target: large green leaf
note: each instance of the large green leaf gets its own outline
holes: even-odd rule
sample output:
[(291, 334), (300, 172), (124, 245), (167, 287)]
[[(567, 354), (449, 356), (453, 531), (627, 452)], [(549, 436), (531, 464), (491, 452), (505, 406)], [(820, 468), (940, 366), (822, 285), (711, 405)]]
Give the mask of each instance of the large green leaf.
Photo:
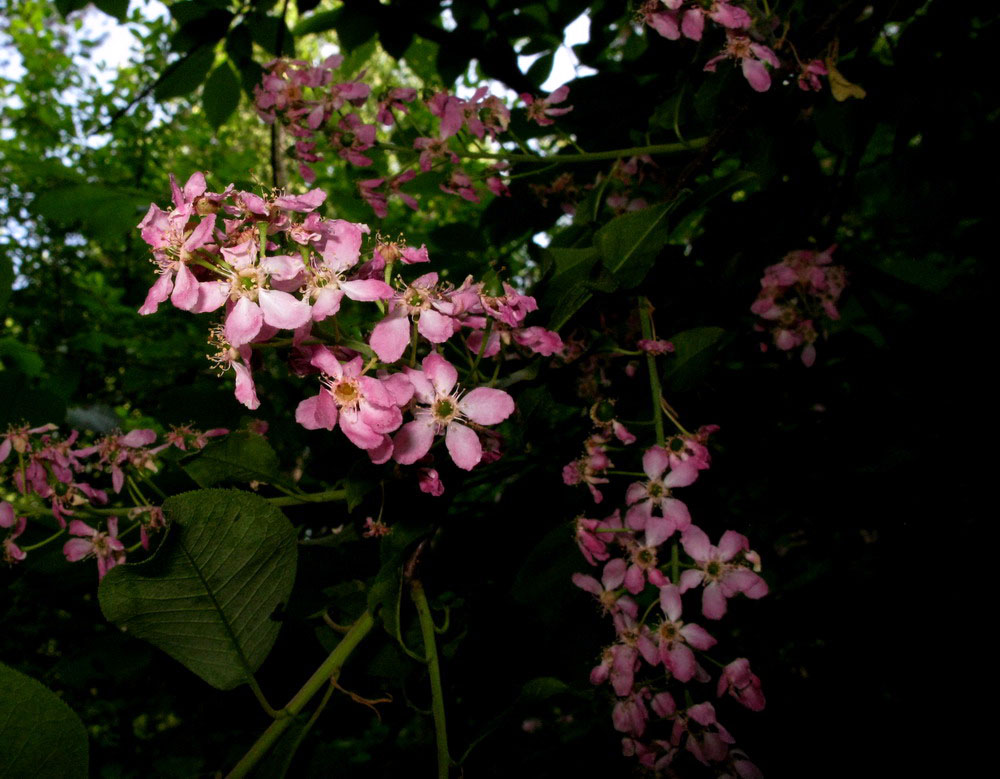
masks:
[(279, 478), (279, 463), (277, 455), (266, 439), (259, 435), (247, 432), (237, 432), (210, 443), (200, 452), (195, 454), (181, 466), (200, 487), (209, 487), (226, 482), (240, 482), (261, 481), (272, 483)]
[(684, 331), (668, 339), (674, 344), (675, 351), (672, 357), (667, 358), (664, 376), (667, 386), (673, 390), (682, 391), (693, 389), (711, 366), (726, 334), (724, 329), (717, 327), (700, 327)]
[(154, 95), (156, 99), (161, 101), (189, 94), (202, 84), (214, 61), (215, 55), (213, 45), (203, 44), (184, 55), (180, 59), (169, 65), (154, 89)]
[(115, 18), (120, 22), (124, 22), (127, 18), (129, 4), (129, 0), (94, 0), (94, 5), (103, 12)]
[(86, 731), (78, 716), (61, 699), (39, 682), (5, 665), (0, 664), (0, 743), (4, 744), (0, 752), (0, 776), (12, 779), (22, 778), (43, 779), (85, 779), (88, 774), (88, 743)]
[(662, 203), (648, 208), (618, 216), (595, 233), (595, 245), (600, 253), (603, 265), (624, 288), (631, 288), (642, 282), (654, 262), (659, 251), (667, 242), (670, 236), (666, 217), (677, 204), (676, 200), (670, 203)]
[(171, 526), (158, 552), (146, 562), (118, 566), (105, 577), (99, 589), (99, 602), (107, 619), (162, 649), (213, 686), (228, 690), (247, 682), (264, 661), (277, 636), (281, 624), (271, 616), (288, 602), (295, 576), (297, 552), (296, 531), (280, 511), (258, 495), (233, 490), (205, 489), (170, 497), (162, 506)]
[(221, 62), (211, 73), (204, 87), (202, 100), (205, 114), (213, 128), (217, 130), (232, 114), (238, 106), (241, 95), (240, 81), (230, 62), (227, 58)]
[(327, 31), (335, 28), (339, 22), (343, 9), (339, 9), (318, 12), (305, 17), (300, 20), (291, 31), (293, 35), (298, 36)]
[(553, 275), (549, 280), (545, 297), (546, 304), (552, 307), (553, 313), (549, 325), (552, 329), (559, 330), (592, 296), (591, 287), (588, 283), (593, 268), (600, 258), (599, 253), (592, 247), (585, 248), (549, 248), (544, 253), (546, 260), (552, 262), (554, 269)]

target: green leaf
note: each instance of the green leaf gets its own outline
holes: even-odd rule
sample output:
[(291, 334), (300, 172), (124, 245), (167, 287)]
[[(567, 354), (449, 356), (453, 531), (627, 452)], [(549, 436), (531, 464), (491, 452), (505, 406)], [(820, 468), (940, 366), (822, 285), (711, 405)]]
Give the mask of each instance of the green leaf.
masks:
[(640, 284), (647, 274), (660, 250), (668, 241), (670, 234), (665, 217), (676, 207), (679, 200), (669, 203), (662, 203), (642, 210), (624, 214), (614, 219), (595, 233), (595, 244), (601, 255), (602, 264), (615, 279), (625, 288), (631, 288)]
[(0, 663), (0, 743), (4, 744), (0, 752), (0, 777), (34, 777), (38, 779), (86, 779), (88, 772), (88, 743), (86, 729), (76, 713), (55, 694), (39, 682), (5, 665)]
[(527, 681), (522, 688), (521, 695), (522, 699), (528, 701), (537, 701), (544, 700), (559, 694), (571, 691), (571, 688), (565, 682), (553, 677), (540, 677)]
[(539, 57), (529, 68), (525, 75), (527, 79), (540, 88), (542, 83), (547, 80), (552, 71), (554, 60), (554, 52), (550, 52)]
[(213, 63), (215, 58), (214, 47), (208, 44), (204, 44), (184, 55), (180, 59), (169, 65), (154, 89), (154, 96), (157, 100), (162, 101), (189, 94), (201, 85)]
[(239, 482), (262, 481), (270, 483), (280, 481), (278, 456), (265, 438), (257, 434), (246, 432), (237, 432), (211, 442), (203, 449), (182, 463), (183, 470), (201, 487), (208, 487), (227, 482)]
[(271, 616), (287, 603), (294, 582), (297, 556), (296, 531), (280, 510), (258, 496), (234, 490), (210, 489), (180, 494), (165, 501), (162, 508), (171, 525), (160, 548), (153, 557), (143, 563), (119, 565), (104, 577), (99, 589), (99, 604), (107, 619), (166, 652), (214, 687), (227, 690), (248, 682), (266, 658), (277, 637), (281, 624)]
[(12, 337), (0, 338), (0, 362), (6, 359), (17, 365), (20, 371), (27, 376), (38, 376), (44, 368), (44, 360), (29, 347)]
[(240, 23), (230, 31), (226, 38), (225, 45), (225, 51), (234, 64), (240, 67), (253, 59), (253, 43), (250, 31), (246, 23)]
[(65, 17), (74, 11), (78, 10), (86, 6), (90, 0), (55, 0), (55, 5), (58, 11)]
[(673, 390), (686, 391), (696, 386), (713, 361), (726, 331), (718, 327), (700, 327), (684, 331), (670, 338), (675, 348), (674, 356), (667, 358), (663, 381)]
[(277, 56), (294, 55), (294, 40), (293, 33), (289, 30), (282, 19), (262, 14), (257, 14), (248, 23), (253, 40), (270, 54)]
[(553, 313), (548, 327), (558, 331), (592, 296), (591, 286), (588, 284), (593, 268), (601, 256), (594, 247), (586, 248), (549, 248), (543, 252), (544, 261), (552, 263), (554, 271), (548, 283), (545, 298), (547, 304), (553, 305)]
[(311, 15), (299, 21), (292, 30), (292, 34), (297, 37), (320, 32), (325, 32), (332, 29), (335, 29), (342, 13), (342, 8), (319, 12)]
[(129, 4), (129, 0), (93, 0), (94, 4), (98, 9), (124, 23), (127, 18)]
[(352, 9), (351, 13), (346, 13), (337, 21), (336, 30), (341, 47), (346, 54), (351, 52), (374, 38), (378, 31), (378, 27), (375, 18), (356, 9)]
[(695, 189), (685, 204), (686, 208), (693, 211), (703, 207), (716, 198), (733, 190), (744, 188), (751, 184), (759, 181), (759, 177), (756, 172), (745, 170), (739, 170), (711, 180)]
[(207, 118), (214, 129), (218, 130), (232, 114), (239, 104), (241, 92), (239, 79), (230, 62), (227, 58), (217, 66), (210, 75), (205, 85), (202, 98), (204, 110)]
[(436, 64), (439, 48), (437, 43), (416, 36), (403, 54), (403, 58), (416, 75), (420, 77), (424, 82), (435, 82), (438, 78)]

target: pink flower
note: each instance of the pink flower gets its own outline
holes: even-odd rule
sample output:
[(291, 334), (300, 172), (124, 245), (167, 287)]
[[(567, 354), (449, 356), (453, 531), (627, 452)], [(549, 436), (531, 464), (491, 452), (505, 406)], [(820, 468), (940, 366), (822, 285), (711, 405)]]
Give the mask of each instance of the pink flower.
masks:
[(814, 59), (808, 62), (799, 64), (801, 69), (797, 81), (799, 88), (805, 91), (820, 91), (822, 88), (822, 83), (819, 76), (827, 75), (827, 68), (821, 59)]
[(418, 484), (420, 491), (436, 497), (442, 495), (445, 489), (437, 471), (432, 468), (421, 468), (418, 472)]
[(658, 643), (659, 659), (678, 681), (687, 682), (694, 678), (697, 668), (697, 663), (691, 647), (701, 650), (707, 650), (718, 642), (700, 626), (693, 624), (686, 624), (680, 621), (681, 611), (681, 596), (678, 587), (672, 584), (666, 584), (660, 588), (660, 605), (666, 617), (654, 631)]
[(690, 754), (706, 766), (711, 762), (720, 762), (725, 760), (729, 753), (729, 746), (735, 742), (732, 735), (717, 721), (713, 705), (707, 702), (689, 707), (685, 713), (677, 715), (670, 740), (677, 747), (683, 743)]
[(769, 90), (771, 82), (765, 63), (775, 68), (780, 67), (780, 61), (771, 49), (754, 41), (745, 33), (727, 29), (727, 44), (721, 53), (705, 64), (704, 71), (715, 72), (718, 63), (726, 59), (740, 59), (744, 76), (755, 91), (762, 92)]
[(719, 429), (717, 425), (702, 426), (695, 434), (688, 434), (672, 436), (666, 442), (666, 449), (668, 453), (671, 468), (678, 468), (683, 464), (702, 470), (709, 468), (711, 463), (711, 455), (705, 444), (711, 434)]
[(216, 350), (208, 358), (220, 374), (231, 369), (235, 372), (235, 396), (237, 400), (249, 409), (254, 410), (260, 406), (260, 402), (257, 396), (250, 363), (253, 350), (247, 345), (236, 348), (226, 340), (223, 326), (216, 326), (210, 331), (209, 343)]
[(361, 355), (342, 365), (327, 348), (319, 346), (312, 358), (311, 363), (321, 370), (324, 389), (317, 395), (301, 401), (296, 409), (296, 421), (307, 429), (333, 429), (338, 423), (343, 433), (359, 448), (370, 450), (386, 445), (387, 433), (397, 430), (402, 422), (402, 415), (390, 390), (378, 379), (363, 375)]
[(555, 108), (551, 106), (563, 102), (568, 96), (570, 90), (568, 85), (563, 85), (549, 94), (547, 98), (537, 98), (528, 93), (522, 93), (519, 98), (527, 104), (527, 118), (534, 121), (541, 126), (548, 126), (555, 123), (551, 117), (563, 115), (573, 110), (573, 106)]
[(661, 339), (657, 340), (649, 339), (642, 339), (637, 342), (637, 346), (641, 351), (657, 356), (674, 352), (674, 347), (671, 342)]
[(16, 517), (13, 507), (9, 502), (0, 501), (0, 528), (4, 528), (9, 531), (3, 541), (4, 553), (4, 560), (9, 563), (25, 560), (26, 554), (14, 541), (25, 531), (27, 520), (26, 516)]
[(300, 256), (280, 255), (258, 259), (257, 243), (250, 239), (230, 248), (225, 246), (221, 251), (229, 266), (229, 298), (224, 329), (225, 340), (233, 347), (238, 348), (254, 340), (266, 324), (278, 329), (297, 329), (311, 320), (311, 308), (308, 302), (298, 299), (288, 292), (273, 288), (273, 282), (290, 281), (305, 270)]
[(450, 172), (448, 178), (438, 186), (445, 193), (458, 195), (469, 202), (475, 203), (479, 203), (479, 197), (473, 185), (472, 179), (461, 168), (453, 168)]
[(706, 534), (699, 528), (692, 525), (682, 534), (681, 543), (686, 553), (693, 558), (698, 565), (697, 569), (688, 569), (680, 575), (680, 593), (700, 585), (705, 585), (702, 598), (702, 611), (704, 616), (710, 619), (720, 619), (726, 612), (726, 600), (740, 592), (752, 599), (759, 599), (768, 593), (767, 584), (758, 574), (741, 564), (738, 555), (742, 555), (742, 559), (756, 561), (756, 556), (750, 551), (748, 538), (730, 529), (723, 534), (718, 547), (712, 546)]
[(619, 511), (617, 509), (605, 520), (590, 519), (580, 516), (575, 521), (577, 543), (581, 552), (591, 565), (597, 565), (597, 561), (603, 561), (608, 559), (610, 555), (607, 550), (607, 545), (617, 534), (613, 532), (599, 532), (603, 530), (610, 530), (621, 529), (622, 525)]
[(364, 124), (356, 114), (350, 113), (338, 123), (339, 130), (334, 132), (330, 138), (330, 144), (342, 158), (355, 165), (361, 167), (371, 166), (374, 162), (362, 153), (374, 146), (376, 134), (376, 126), (372, 124)]
[(443, 138), (418, 137), (414, 140), (413, 148), (420, 151), (419, 164), (421, 171), (428, 172), (435, 161), (447, 159), (456, 165), (459, 161), (459, 157), (448, 148), (447, 140)]
[(761, 681), (750, 669), (749, 661), (745, 658), (739, 658), (725, 666), (717, 684), (717, 695), (721, 697), (726, 692), (746, 707), (754, 711), (762, 711), (765, 707), (765, 699), (761, 689)]
[(396, 122), (392, 110), (397, 110), (404, 114), (408, 113), (408, 104), (417, 98), (417, 90), (412, 88), (394, 87), (378, 102), (376, 109), (377, 119), (382, 125), (391, 126)]
[(418, 277), (389, 303), (389, 314), (373, 328), (369, 343), (380, 359), (387, 363), (394, 363), (401, 357), (410, 341), (410, 318), (416, 316), (418, 333), (432, 343), (445, 343), (453, 334), (457, 326), (450, 315), (454, 306), (437, 291), (438, 274), (433, 272)]
[(617, 702), (612, 713), (613, 724), (616, 730), (638, 738), (642, 736), (645, 730), (649, 715), (644, 701), (649, 698), (650, 694), (648, 688), (643, 688), (624, 699)]
[(363, 236), (370, 232), (367, 225), (338, 219), (334, 220), (316, 219), (311, 225), (313, 231), (309, 242), (319, 250), (319, 259), (312, 258), (306, 269), (307, 277), (305, 287), (307, 298), (313, 300), (311, 315), (313, 321), (321, 321), (338, 313), (344, 296), (356, 301), (369, 302), (391, 298), (393, 294), (392, 288), (382, 280), (357, 278), (357, 270), (352, 278), (348, 278), (348, 273), (358, 264)]
[(439, 354), (431, 353), (424, 358), (421, 371), (406, 369), (406, 373), (414, 388), (414, 395), (423, 406), (418, 406), (414, 413), (414, 420), (404, 425), (394, 438), (394, 459), (401, 464), (412, 464), (427, 454), (436, 435), (444, 431), (446, 446), (452, 459), (459, 468), (470, 471), (483, 457), (483, 448), (477, 433), (470, 425), (495, 425), (506, 419), (514, 410), (513, 398), (504, 391), (481, 386), (464, 395), (456, 390), (457, 370)]
[[(635, 482), (628, 487), (625, 500), (630, 507), (625, 519), (629, 527), (649, 530), (656, 526), (656, 533), (665, 540), (677, 530), (685, 530), (691, 523), (690, 515), (685, 504), (672, 496), (672, 488), (689, 486), (697, 479), (698, 469), (686, 463), (680, 463), (676, 468), (670, 468), (670, 453), (660, 446), (653, 446), (643, 455), (643, 470), (649, 478), (647, 483)], [(663, 517), (653, 517), (652, 512), (654, 507), (658, 507)]]
[(615, 558), (606, 564), (603, 571), (601, 583), (589, 575), (577, 573), (572, 575), (572, 581), (576, 586), (593, 595), (597, 598), (605, 614), (613, 614), (621, 611), (626, 613), (633, 619), (638, 619), (638, 606), (634, 600), (620, 591), (625, 579), (626, 567), (625, 561), (620, 558)]
[(79, 520), (71, 520), (69, 527), (69, 533), (83, 538), (72, 539), (64, 544), (63, 553), (68, 561), (73, 562), (92, 556), (97, 558), (99, 581), (114, 566), (125, 560), (125, 547), (118, 539), (118, 519), (110, 516), (107, 520), (107, 532), (100, 532)]

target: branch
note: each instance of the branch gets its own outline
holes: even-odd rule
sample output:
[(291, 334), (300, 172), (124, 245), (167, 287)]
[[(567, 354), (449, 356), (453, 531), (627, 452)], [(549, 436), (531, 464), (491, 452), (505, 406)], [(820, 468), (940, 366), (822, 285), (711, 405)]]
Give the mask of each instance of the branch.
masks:
[(366, 611), (354, 624), (334, 650), (284, 708), (279, 712), (282, 716), (270, 725), (228, 775), (228, 779), (238, 779), (247, 775), (264, 756), (307, 704), (330, 680), (338, 677), (342, 667), (352, 652), (375, 624), (371, 613)]

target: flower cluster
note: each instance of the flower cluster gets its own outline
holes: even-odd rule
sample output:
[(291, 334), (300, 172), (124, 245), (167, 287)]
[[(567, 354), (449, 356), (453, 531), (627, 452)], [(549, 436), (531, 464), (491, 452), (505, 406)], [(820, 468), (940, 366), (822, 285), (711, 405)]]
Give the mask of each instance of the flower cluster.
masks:
[[(260, 406), (252, 373), (253, 353), (282, 330), (292, 330), (290, 373), (318, 376), (319, 392), (299, 403), (295, 419), (307, 429), (340, 429), (350, 442), (367, 452), (374, 463), (423, 464), (436, 437), (443, 434), (446, 448), (456, 466), (468, 470), (496, 454), (498, 438), (484, 427), (499, 424), (514, 411), (513, 399), (505, 392), (488, 386), (458, 388), (457, 369), (437, 352), (450, 340), (468, 357), (470, 381), (476, 381), (481, 360), (507, 361), (518, 354), (552, 356), (564, 349), (557, 333), (524, 323), (537, 301), (504, 283), (489, 287), (468, 277), (458, 287), (440, 282), (437, 272), (427, 272), (409, 281), (394, 275), (397, 268), (429, 262), (428, 250), (377, 238), (364, 259), (361, 245), (370, 231), (368, 225), (321, 217), (316, 210), (327, 197), (318, 188), (299, 196), (272, 194), (266, 197), (228, 187), (221, 193), (209, 193), (203, 174), (195, 172), (182, 188), (172, 181), (173, 208), (166, 212), (153, 204), (139, 226), (161, 277), (151, 288), (139, 313), (153, 313), (164, 300), (196, 314), (222, 310), (224, 320), (211, 330), (212, 360), (221, 370), (234, 369), (236, 398), (252, 410)], [(345, 298), (369, 306), (370, 332), (366, 342), (343, 343), (335, 319)], [(435, 470), (423, 468), (419, 479), (423, 491), (440, 495), (443, 488)], [(415, 364), (420, 349), (427, 349), (419, 370)], [(401, 362), (409, 349), (408, 365)]]
[(806, 366), (814, 365), (816, 357), (815, 341), (820, 337), (815, 325), (824, 317), (830, 320), (840, 319), (837, 303), (845, 287), (845, 272), (842, 266), (832, 264), (832, 254), (836, 247), (832, 246), (823, 251), (799, 250), (790, 252), (780, 263), (767, 267), (760, 282), (761, 290), (750, 310), (764, 321), (756, 326), (757, 331), (769, 330), (774, 344), (779, 350), (788, 351), (802, 346), (801, 359)]
[[(683, 751), (705, 765), (745, 778), (760, 775), (742, 752), (732, 748), (734, 739), (719, 722), (712, 702), (689, 703), (701, 693), (694, 687), (712, 681), (698, 656), (715, 646), (718, 640), (696, 621), (684, 620), (683, 594), (701, 589), (700, 609), (703, 619), (720, 620), (727, 611), (727, 600), (741, 594), (754, 599), (767, 595), (768, 587), (759, 575), (760, 561), (745, 536), (728, 529), (714, 546), (706, 533), (693, 523), (686, 503), (675, 493), (693, 484), (711, 463), (706, 443), (715, 426), (705, 426), (696, 434), (680, 434), (646, 450), (641, 461), (646, 479), (631, 483), (624, 493), (625, 516), (619, 507), (603, 519), (577, 518), (575, 525), (578, 547), (590, 566), (600, 567), (600, 577), (575, 573), (573, 583), (595, 597), (602, 612), (612, 620), (616, 640), (602, 651), (600, 663), (590, 672), (592, 684), (609, 684), (616, 699), (612, 714), (613, 727), (623, 734), (623, 754), (636, 758), (641, 766), (659, 771), (667, 768)], [(715, 688), (717, 698), (727, 694), (755, 712), (765, 705), (760, 683), (743, 657), (723, 666)], [(650, 731), (662, 731), (663, 737), (649, 736)]]
[[(769, 37), (765, 31), (773, 30), (775, 25), (769, 24), (767, 19), (755, 19), (748, 10), (730, 0), (646, 0), (638, 12), (639, 20), (670, 40), (678, 40), (683, 37), (695, 41), (702, 41), (707, 19), (725, 32), (726, 41), (720, 53), (708, 61), (704, 67), (705, 71), (714, 72), (721, 61), (734, 60), (739, 62), (744, 76), (754, 91), (765, 92), (771, 87), (771, 75), (768, 68), (779, 69), (783, 64), (772, 48), (762, 42)], [(820, 89), (819, 75), (826, 75), (826, 68), (819, 59), (799, 64), (798, 84), (802, 90), (816, 90)]]
[[(125, 558), (126, 549), (119, 537), (118, 520), (106, 506), (109, 502), (108, 485), (99, 485), (103, 479), (110, 479), (110, 491), (116, 494), (127, 488), (132, 495), (140, 494), (135, 483), (158, 471), (158, 455), (170, 446), (185, 451), (202, 449), (210, 438), (227, 434), (228, 430), (220, 428), (202, 432), (188, 426), (174, 427), (160, 442), (152, 429), (138, 429), (125, 434), (113, 433), (98, 439), (92, 445), (80, 445), (78, 430), (73, 430), (65, 437), (58, 436), (56, 424), (48, 424), (40, 427), (11, 427), (0, 438), (0, 485), (10, 483), (18, 496), (14, 503), (0, 501), (0, 527), (7, 530), (3, 544), (3, 558), (8, 563), (23, 562), (29, 550), (45, 542), (25, 547), (18, 540), (28, 528), (28, 515), (51, 515), (60, 530), (53, 539), (66, 532), (75, 537), (64, 544), (64, 554), (71, 563), (86, 558), (96, 558), (100, 577)], [(151, 534), (165, 527), (164, 516), (157, 506), (141, 505), (127, 511), (132, 524), (126, 532), (136, 529), (141, 533), (138, 545), (148, 549)], [(102, 523), (105, 529), (100, 531), (92, 525)]]
[[(312, 166), (323, 160), (322, 147), (328, 147), (353, 166), (368, 167), (375, 163), (366, 153), (378, 143), (377, 134), (397, 125), (401, 116), (410, 113), (412, 103), (418, 102), (439, 122), (436, 135), (416, 137), (412, 143), (416, 165), (393, 174), (359, 181), (359, 193), (381, 219), (387, 215), (389, 198), (398, 197), (410, 208), (418, 209), (417, 199), (401, 190), (404, 184), (433, 169), (443, 169), (447, 174), (439, 189), (474, 203), (481, 199), (473, 176), (459, 164), (459, 158), (448, 141), (463, 131), (478, 141), (495, 141), (509, 128), (510, 108), (483, 86), (467, 99), (439, 91), (420, 102), (416, 88), (392, 87), (377, 95), (361, 80), (363, 73), (347, 80), (336, 73), (344, 59), (337, 54), (314, 66), (300, 60), (276, 59), (266, 65), (262, 82), (255, 87), (255, 107), (262, 120), (270, 124), (278, 122), (295, 138), (293, 153), (304, 181), (311, 184), (317, 178)], [(569, 95), (564, 85), (543, 99), (526, 93), (520, 96), (527, 109), (527, 118), (541, 126), (552, 126), (554, 117), (569, 113), (573, 106), (559, 106)], [(507, 166), (501, 163), (487, 167), (481, 181), (497, 197), (509, 194), (502, 173)], [(375, 105), (367, 110), (373, 121), (364, 121), (359, 111), (374, 97)]]

